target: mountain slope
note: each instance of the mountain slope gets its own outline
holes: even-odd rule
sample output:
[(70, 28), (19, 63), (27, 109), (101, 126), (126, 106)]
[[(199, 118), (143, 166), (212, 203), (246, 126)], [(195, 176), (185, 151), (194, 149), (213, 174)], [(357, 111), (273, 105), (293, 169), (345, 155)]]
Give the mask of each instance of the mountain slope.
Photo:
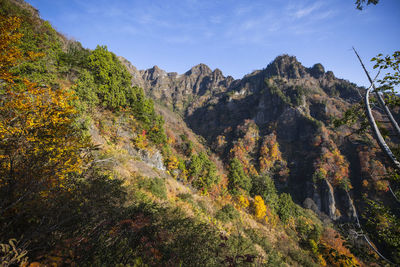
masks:
[[(41, 20), (34, 8), (19, 0), (5, 0), (0, 3), (0, 19), (1, 31), (2, 36), (16, 37), (10, 44), (13, 48), (0, 55), (0, 60), (9, 60), (9, 53), (21, 50), (21, 56), (40, 49), (37, 59), (23, 58), (2, 69), (0, 75), (13, 77), (11, 82), (1, 76), (0, 138), (0, 227), (1, 259), (9, 264), (55, 265), (212, 266), (288, 266), (349, 265), (364, 264), (354, 254), (359, 243), (347, 250), (345, 241), (321, 210), (334, 219), (352, 219), (351, 207), (342, 207), (343, 203), (349, 202), (347, 163), (340, 140), (341, 136), (328, 127), (329, 115), (338, 113), (353, 97), (351, 85), (336, 79), (319, 65), (307, 70), (292, 57), (282, 56), (264, 70), (255, 72), (240, 80), (225, 78), (219, 70), (212, 71), (202, 63), (182, 75), (166, 73), (156, 67), (147, 71), (139, 71), (128, 62), (112, 53), (104, 45), (89, 50), (57, 33), (48, 22)], [(345, 101), (333, 96), (339, 86), (344, 93)], [(284, 192), (292, 192), (299, 204), (306, 196), (304, 208), (294, 203), (291, 195)], [(377, 261), (367, 253), (360, 253), (364, 261)], [(143, 86), (156, 103), (144, 95), (142, 88), (130, 84)], [(326, 109), (321, 99), (335, 104)], [(182, 119), (166, 107), (177, 110)], [(61, 136), (66, 142), (58, 141)]]
[[(194, 131), (204, 137), (213, 148), (224, 158), (228, 157), (238, 140), (243, 137), (237, 130), (250, 119), (256, 126), (259, 138), (252, 151), (247, 151), (253, 164), (258, 167), (262, 137), (275, 133), (284, 160), (289, 163), (290, 175), (281, 182), (281, 187), (293, 193), (301, 204), (307, 197), (313, 200), (321, 211), (327, 214), (333, 219), (353, 220), (355, 216), (355, 210), (346, 188), (353, 177), (343, 172), (344, 177), (324, 179), (320, 181), (312, 181), (317, 171), (318, 159), (325, 154), (326, 147), (335, 152), (345, 151), (345, 141), (337, 142), (346, 133), (336, 132), (330, 128), (331, 118), (341, 116), (346, 109), (360, 97), (357, 87), (349, 82), (335, 78), (332, 72), (325, 72), (322, 64), (316, 64), (311, 68), (305, 68), (293, 57), (285, 55), (278, 57), (264, 69), (247, 75), (243, 79), (234, 80), (230, 77), (225, 78), (218, 69), (212, 71), (203, 64), (198, 65), (182, 75), (162, 71), (157, 67), (144, 71), (138, 71), (127, 64), (133, 75), (133, 83), (142, 86), (150, 97), (184, 115), (185, 120)], [(217, 144), (222, 138), (226, 143), (222, 147)], [(345, 190), (339, 188), (339, 179), (343, 180), (342, 185)], [(316, 139), (322, 139), (318, 145)], [(333, 190), (332, 185), (338, 188)]]

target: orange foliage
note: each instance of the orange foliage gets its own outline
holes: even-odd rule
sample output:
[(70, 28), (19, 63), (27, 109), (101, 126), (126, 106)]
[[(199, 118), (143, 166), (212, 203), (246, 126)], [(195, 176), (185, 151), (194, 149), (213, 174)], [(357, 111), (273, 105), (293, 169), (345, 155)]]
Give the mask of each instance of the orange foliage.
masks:
[(345, 239), (344, 241), (338, 232), (331, 228), (326, 228), (322, 235), (320, 242), (321, 246), (321, 253), (322, 255), (330, 266), (359, 266), (359, 263), (352, 253), (344, 246)]
[(384, 180), (385, 176), (387, 175), (387, 171), (384, 165), (378, 160), (377, 161), (378, 156), (376, 150), (365, 147), (360, 150), (358, 154), (360, 161), (362, 175), (367, 183), (371, 185), (371, 189), (375, 189), (377, 191), (385, 191), (385, 192), (389, 190), (388, 185), (389, 185), (388, 181)]
[(236, 134), (241, 136), (234, 144), (233, 148), (230, 151), (230, 159), (237, 158), (241, 163), (246, 173), (252, 175), (258, 175), (258, 173), (254, 166), (255, 165), (251, 162), (252, 156), (251, 156), (255, 151), (257, 142), (259, 138), (259, 131), (257, 126), (253, 120), (245, 120), (245, 122), (241, 125), (236, 128)]
[(8, 83), (13, 83), (14, 76), (9, 72), (9, 69), (17, 64), (23, 57), (22, 52), (18, 49), (17, 45), (21, 38), (22, 38), (23, 34), (16, 32), (19, 28), (21, 23), (20, 19), (16, 17), (12, 17), (6, 18), (2, 16), (0, 18), (0, 79)]
[(269, 171), (274, 165), (277, 161), (283, 161), (281, 153), (279, 149), (279, 145), (276, 139), (276, 135), (273, 133), (269, 135), (264, 137), (263, 142), (260, 149), (259, 163), (261, 172)]
[(174, 145), (176, 143), (176, 139), (173, 133), (170, 129), (166, 129), (167, 143), (171, 145)]
[(338, 186), (345, 183), (348, 188), (346, 189), (352, 189), (349, 180), (349, 163), (340, 152), (333, 141), (325, 138), (321, 151), (321, 156), (314, 164), (317, 176), (322, 179), (326, 179), (335, 186)]
[(259, 131), (257, 126), (253, 120), (245, 120), (243, 124), (237, 127), (237, 132), (242, 136), (243, 144), (248, 152), (254, 149), (257, 141), (259, 138)]
[(237, 158), (241, 163), (243, 167), (246, 174), (254, 175), (258, 174), (256, 170), (250, 161), (250, 157), (248, 151), (244, 146), (243, 141), (240, 139), (233, 147), (230, 151), (230, 157), (233, 158)]

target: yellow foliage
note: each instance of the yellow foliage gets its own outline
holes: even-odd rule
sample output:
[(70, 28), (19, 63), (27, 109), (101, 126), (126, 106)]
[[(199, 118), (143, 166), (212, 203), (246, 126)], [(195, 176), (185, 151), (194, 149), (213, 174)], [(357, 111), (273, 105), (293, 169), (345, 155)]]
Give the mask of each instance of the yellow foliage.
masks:
[(53, 90), (44, 86), (40, 86), (25, 79), (12, 75), (10, 69), (22, 60), (26, 60), (21, 53), (16, 45), (21, 35), (15, 32), (18, 28), (20, 23), (19, 19), (0, 17), (0, 78), (2, 92), (0, 110), (0, 186), (5, 188), (13, 182), (13, 190), (7, 191), (10, 200), (18, 197), (21, 192), (37, 192), (42, 196), (46, 196), (49, 189), (54, 187), (63, 185), (63, 180), (71, 173), (80, 172), (82, 163), (81, 150), (87, 145), (73, 126), (74, 119), (76, 112), (71, 103), (73, 96), (62, 90)]
[(238, 199), (239, 207), (242, 208), (247, 208), (249, 205), (250, 204), (248, 198), (242, 195), (240, 195)]
[(142, 134), (138, 134), (133, 140), (133, 144), (137, 149), (141, 149), (143, 150), (149, 147), (149, 143), (147, 139), (146, 133), (143, 130)]
[(327, 266), (327, 264), (325, 260), (322, 255), (318, 255), (318, 257), (317, 258), (320, 265), (321, 266)]
[(385, 180), (377, 180), (379, 181), (375, 181), (375, 189), (378, 191), (382, 191), (387, 192), (389, 189), (389, 182)]
[(178, 166), (179, 162), (176, 156), (172, 154), (168, 157), (167, 157), (165, 161), (166, 163), (167, 170), (171, 171), (170, 172), (176, 169), (178, 169)]
[(254, 201), (254, 208), (255, 216), (257, 219), (261, 219), (265, 217), (267, 213), (267, 208), (264, 202), (264, 201), (261, 196), (255, 196)]

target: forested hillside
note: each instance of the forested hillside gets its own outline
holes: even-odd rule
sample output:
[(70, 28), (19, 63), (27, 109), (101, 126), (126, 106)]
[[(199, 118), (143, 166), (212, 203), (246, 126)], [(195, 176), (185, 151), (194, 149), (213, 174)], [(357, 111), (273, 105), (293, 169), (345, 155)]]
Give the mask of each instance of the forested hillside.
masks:
[[(250, 74), (241, 80), (226, 79), (219, 70), (211, 71), (204, 65), (196, 66), (184, 75), (168, 74), (158, 69), (139, 71), (128, 62), (101, 45), (92, 50), (84, 48), (79, 42), (69, 40), (53, 29), (50, 23), (41, 19), (37, 10), (21, 0), (1, 0), (0, 6), (0, 261), (2, 266), (309, 266), (379, 266), (382, 262), (372, 249), (359, 240), (347, 238), (348, 231), (338, 226), (338, 222), (354, 222), (356, 211), (352, 201), (352, 188), (359, 186), (354, 180), (357, 165), (361, 171), (387, 171), (369, 155), (379, 153), (364, 146), (346, 146), (345, 136), (353, 129), (345, 125), (338, 130), (329, 124), (359, 97), (355, 85), (337, 79), (319, 65), (306, 69), (292, 57), (280, 56), (264, 70)], [(385, 191), (385, 182), (371, 177), (365, 178), (357, 194)], [(399, 244), (386, 242), (386, 251), (398, 256)], [(384, 231), (398, 231), (395, 224), (388, 224)], [(358, 162), (355, 154), (370, 159)], [(353, 141), (362, 142), (358, 134)]]

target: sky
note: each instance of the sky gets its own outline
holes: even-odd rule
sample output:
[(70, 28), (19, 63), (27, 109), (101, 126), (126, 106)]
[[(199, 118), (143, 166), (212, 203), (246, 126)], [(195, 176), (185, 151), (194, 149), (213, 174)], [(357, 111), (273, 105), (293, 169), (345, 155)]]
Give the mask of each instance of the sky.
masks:
[(51, 22), (54, 28), (66, 36), (81, 42), (84, 47), (93, 49), (98, 45), (106, 45), (110, 51), (127, 59), (139, 69), (148, 69), (155, 65), (169, 72), (183, 73), (199, 63), (207, 64), (211, 69), (219, 68), (225, 76), (230, 75), (238, 79), (255, 70), (263, 69), (279, 55), (286, 54), (295, 56), (306, 68), (320, 62), (328, 70), (333, 71), (336, 77), (342, 78), (363, 86), (368, 86), (368, 81), (352, 49), (356, 48), (370, 70), (372, 75), (376, 74), (370, 59), (380, 53), (386, 55), (400, 49), (400, 0), (380, 0), (379, 4), (367, 6), (363, 11), (356, 10), (353, 0), (183, 0), (26, 0), (38, 10), (42, 18)]

